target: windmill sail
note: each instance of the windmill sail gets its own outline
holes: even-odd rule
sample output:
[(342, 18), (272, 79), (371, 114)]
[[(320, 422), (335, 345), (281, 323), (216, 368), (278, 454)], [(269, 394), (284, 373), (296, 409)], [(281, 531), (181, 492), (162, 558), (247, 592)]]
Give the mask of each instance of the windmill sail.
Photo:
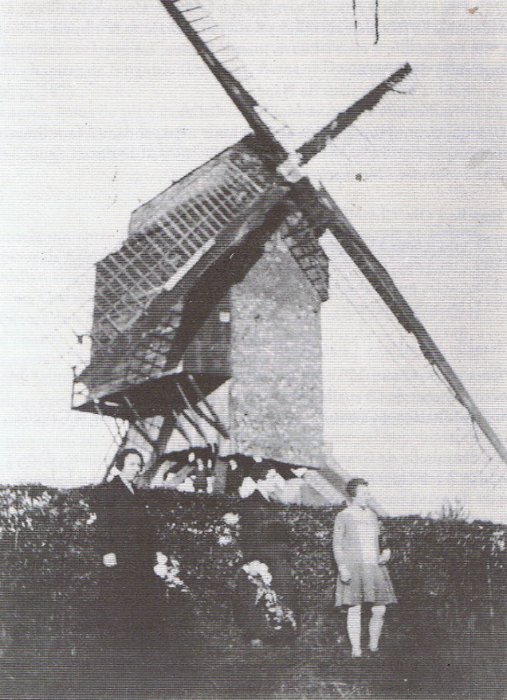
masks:
[[(291, 182), (296, 182), (292, 186), (291, 196), (309, 220), (320, 226), (327, 226), (403, 327), (415, 337), (424, 356), (432, 366), (437, 367), (460, 403), (465, 407), (475, 425), (477, 425), (502, 460), (507, 464), (507, 451), (491, 426), (483, 415), (462, 383), (423, 325), (418, 319), (386, 270), (375, 257), (364, 241), (347, 220), (329, 195), (323, 188), (316, 190), (307, 178), (296, 172)], [(259, 116), (256, 102), (219, 60), (185, 16), (184, 4), (177, 1), (161, 0), (163, 5), (187, 37), (231, 98), (256, 134), (271, 142), (271, 158), (276, 161), (291, 158), (269, 128)], [(295, 162), (306, 163), (357, 118), (364, 111), (373, 107), (394, 84), (403, 80), (410, 71), (411, 67), (407, 64), (345, 112), (339, 115), (298, 150)]]
[(339, 114), (296, 151), (300, 156), (299, 164), (304, 165), (320, 152), (334, 139), (354, 122), (366, 111), (372, 110), (386, 94), (393, 90), (394, 86), (405, 79), (412, 71), (411, 65), (407, 63), (367, 93), (343, 112)]
[(458, 401), (466, 409), (475, 425), (479, 428), (503, 461), (507, 464), (507, 452), (503, 444), (480, 410), (467, 390), (423, 325), (419, 320), (385, 268), (374, 255), (367, 245), (341, 211), (331, 196), (322, 187), (317, 193), (308, 180), (299, 182), (300, 192), (298, 201), (307, 215), (320, 213), (319, 222), (326, 220), (328, 228), (346, 252), (382, 299), (405, 330), (414, 335), (425, 358), (433, 366), (437, 367)]
[(285, 152), (282, 146), (278, 142), (272, 131), (259, 114), (259, 106), (254, 98), (219, 57), (217, 53), (228, 49), (227, 45), (217, 48), (211, 44), (215, 39), (208, 39), (210, 17), (199, 2), (191, 0), (160, 0), (163, 6), (194, 47), (199, 55), (217, 79), (252, 129), (259, 137), (266, 138), (269, 144), (271, 154), (284, 156)]

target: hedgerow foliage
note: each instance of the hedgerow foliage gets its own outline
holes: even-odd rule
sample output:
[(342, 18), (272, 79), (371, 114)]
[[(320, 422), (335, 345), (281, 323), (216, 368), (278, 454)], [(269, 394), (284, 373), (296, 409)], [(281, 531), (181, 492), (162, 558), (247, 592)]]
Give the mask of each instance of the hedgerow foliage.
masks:
[[(43, 590), (57, 594), (92, 595), (101, 561), (96, 545), (96, 527), (93, 509), (94, 487), (64, 491), (31, 486), (0, 488), (0, 542), (5, 563), (2, 585), (4, 591)], [(469, 604), (475, 599), (497, 599), (505, 593), (506, 528), (489, 522), (442, 520), (412, 516), (384, 519), (384, 544), (392, 548), (393, 556), (389, 568), (399, 600), (412, 600)], [(241, 557), (237, 538), (223, 538), (223, 514), (238, 511), (240, 500), (228, 497), (212, 497), (158, 490), (143, 493), (160, 536), (160, 550), (179, 559), (182, 566), (182, 575), (197, 595), (223, 597), (231, 585), (232, 574)], [(304, 607), (331, 605), (336, 573), (331, 550), (331, 534), (336, 508), (274, 507), (290, 527), (294, 556), (293, 564), (301, 591), (301, 601)]]
[[(497, 598), (504, 592), (506, 556), (505, 546), (506, 528), (490, 523), (441, 520), (412, 516), (384, 519), (383, 545), (392, 548), (393, 556), (389, 569), (400, 601), (434, 604), (438, 602), (468, 605), (472, 599)], [(216, 529), (223, 514), (237, 509), (240, 501), (230, 498), (188, 497), (165, 492), (149, 493), (150, 506), (158, 523), (160, 535), (167, 547), (181, 558), (190, 578), (205, 589), (223, 590), (230, 580), (230, 571), (241, 557), (235, 544), (223, 547), (217, 545)], [(289, 526), (292, 537), (293, 565), (300, 587), (303, 608), (332, 606), (336, 572), (331, 546), (332, 530), (337, 508), (319, 508), (274, 506)]]

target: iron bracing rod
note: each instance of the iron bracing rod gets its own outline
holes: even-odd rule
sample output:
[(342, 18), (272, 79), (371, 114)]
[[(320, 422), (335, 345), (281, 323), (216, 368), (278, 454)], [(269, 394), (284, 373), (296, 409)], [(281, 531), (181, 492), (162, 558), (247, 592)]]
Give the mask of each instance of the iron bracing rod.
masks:
[(191, 416), (190, 412), (186, 409), (182, 409), (181, 414), (194, 429), (203, 441), (206, 447), (210, 445), (209, 441), (207, 437), (201, 428), (196, 420)]
[(104, 424), (105, 424), (108, 431), (112, 437), (116, 445), (119, 446), (121, 445), (122, 439), (118, 440), (119, 436), (114, 434), (109, 425), (105, 420), (105, 416), (101, 409), (99, 400), (94, 400), (93, 405), (96, 412), (102, 419)]
[(366, 111), (372, 110), (386, 94), (392, 90), (394, 86), (404, 80), (412, 71), (411, 65), (407, 63), (389, 77), (367, 93), (343, 112), (339, 113), (336, 117), (297, 150), (301, 157), (299, 165), (304, 165), (327, 146), (329, 142), (345, 130), (362, 114)]
[(414, 335), (425, 358), (433, 366), (437, 367), (454, 394), (456, 399), (468, 412), (473, 422), (477, 425), (503, 462), (507, 464), (507, 450), (474, 401), (469, 393), (423, 325), (419, 320), (385, 268), (374, 255), (361, 237), (341, 211), (333, 199), (322, 186), (317, 191), (306, 177), (295, 185), (293, 192), (304, 212), (310, 219), (318, 217), (320, 221), (328, 227), (342, 247), (383, 300), (406, 331)]
[(269, 141), (271, 150), (280, 160), (284, 160), (287, 154), (285, 150), (269, 127), (259, 115), (256, 110), (259, 106), (254, 98), (216, 56), (203, 39), (198, 31), (177, 5), (177, 0), (159, 0), (166, 10), (190, 42), (246, 120), (249, 125), (256, 134)]

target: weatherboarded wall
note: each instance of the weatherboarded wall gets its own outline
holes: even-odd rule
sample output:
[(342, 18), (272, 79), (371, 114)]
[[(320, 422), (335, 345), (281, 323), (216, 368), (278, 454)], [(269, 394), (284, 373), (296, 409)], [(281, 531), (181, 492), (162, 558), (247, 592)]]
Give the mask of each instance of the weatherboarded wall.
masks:
[(266, 245), (265, 253), (250, 270), (242, 281), (233, 287), (231, 293), (231, 361), (233, 378), (230, 387), (230, 424), (233, 447), (244, 454), (257, 455), (294, 463), (318, 465), (322, 463), (323, 415), (320, 319), (320, 299), (294, 260), (277, 232)]

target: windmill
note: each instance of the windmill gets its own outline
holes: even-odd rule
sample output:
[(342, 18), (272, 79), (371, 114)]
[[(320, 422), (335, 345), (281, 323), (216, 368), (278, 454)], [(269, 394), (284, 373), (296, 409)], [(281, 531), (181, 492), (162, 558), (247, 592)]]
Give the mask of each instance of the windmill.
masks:
[(190, 447), (223, 441), (222, 453), (234, 452), (313, 467), (322, 465), (322, 402), (319, 310), (328, 293), (328, 261), (318, 239), (329, 230), (403, 328), (415, 338), (424, 357), (438, 372), (502, 460), (507, 463), (506, 450), (459, 379), (384, 268), (323, 186), (314, 186), (302, 168), (362, 114), (373, 107), (412, 71), (407, 63), (340, 114), (296, 150), (285, 147), (272, 119), (248, 92), (226, 58), (215, 27), (197, 0), (160, 0), (248, 123), (251, 133), (133, 212), (126, 242), (97, 264), (90, 364), (73, 381), (73, 408), (108, 416), (124, 424), (118, 442), (125, 444), (137, 435), (154, 456), (161, 454), (176, 431)]

